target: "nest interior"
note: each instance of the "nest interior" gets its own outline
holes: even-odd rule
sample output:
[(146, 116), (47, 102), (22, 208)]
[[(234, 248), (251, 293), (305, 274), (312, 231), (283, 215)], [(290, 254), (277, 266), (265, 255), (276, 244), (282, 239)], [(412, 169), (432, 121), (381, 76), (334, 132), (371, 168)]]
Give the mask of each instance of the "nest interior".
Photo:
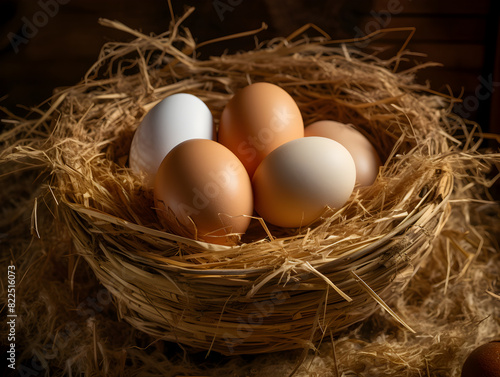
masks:
[[(118, 316), (149, 336), (203, 350), (215, 351), (228, 355), (271, 352), (291, 349), (318, 348), (322, 339), (350, 328), (383, 307), (393, 321), (410, 333), (416, 331), (391, 306), (403, 293), (422, 264), (432, 257), (433, 247), (446, 224), (454, 201), (487, 200), (485, 170), (499, 155), (479, 155), (480, 139), (466, 122), (451, 113), (452, 97), (430, 94), (429, 88), (415, 84), (413, 70), (398, 72), (396, 66), (404, 53), (387, 62), (323, 38), (297, 40), (279, 39), (257, 46), (256, 50), (196, 60), (197, 45), (188, 30), (180, 28), (181, 19), (167, 32), (158, 36), (147, 36), (118, 23), (102, 20), (104, 24), (129, 32), (137, 38), (126, 44), (108, 43), (82, 83), (56, 91), (48, 110), (33, 119), (19, 119), (2, 140), (6, 146), (1, 161), (26, 165), (40, 170), (40, 198), (46, 199), (54, 217), (65, 226), (78, 255), (86, 261), (97, 278), (111, 292)], [(205, 102), (217, 120), (225, 104), (238, 89), (257, 80), (275, 83), (289, 92), (298, 104), (306, 124), (322, 119), (332, 119), (356, 125), (376, 147), (385, 162), (374, 185), (355, 191), (346, 207), (327, 215), (311, 228), (287, 230), (265, 225), (256, 218), (238, 246), (226, 247), (186, 239), (161, 228), (153, 208), (152, 195), (129, 170), (127, 160), (133, 132), (146, 112), (166, 96), (180, 92), (193, 93)], [(32, 228), (36, 235), (40, 226), (34, 205)]]

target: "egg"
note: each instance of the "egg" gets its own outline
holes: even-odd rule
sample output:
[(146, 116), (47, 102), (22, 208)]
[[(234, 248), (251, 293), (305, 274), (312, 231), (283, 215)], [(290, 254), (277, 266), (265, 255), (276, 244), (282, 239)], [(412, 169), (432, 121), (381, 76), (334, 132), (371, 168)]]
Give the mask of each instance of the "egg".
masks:
[(463, 365), (461, 377), (500, 377), (500, 340), (496, 340), (482, 345), (475, 349), (467, 358)]
[(144, 185), (152, 187), (156, 173), (163, 159), (173, 147), (186, 140), (195, 138), (214, 139), (213, 117), (209, 109), (203, 101), (196, 96), (186, 93), (177, 93), (165, 98), (151, 109), (146, 115), (136, 130), (130, 148), (129, 162), (130, 166), (135, 173), (144, 177)]
[(374, 147), (362, 133), (355, 129), (353, 125), (348, 125), (338, 122), (330, 120), (324, 120), (315, 122), (306, 127), (304, 133), (305, 137), (314, 136), (326, 137), (336, 141), (343, 145), (350, 153), (354, 160), (356, 167), (357, 184), (361, 186), (369, 186), (373, 184), (378, 174), (379, 168), (382, 164), (378, 154)]
[(183, 142), (174, 147), (167, 155), (161, 164), (156, 175), (154, 186), (155, 207), (159, 218), (165, 228), (183, 236), (212, 243), (231, 245), (237, 243), (239, 235), (245, 232), (250, 222), (250, 217), (253, 213), (253, 197), (250, 179), (244, 167), (237, 157), (227, 148), (213, 140), (201, 139), (192, 139)]
[(300, 110), (294, 100), (285, 90), (274, 84), (263, 82), (258, 82), (245, 87), (234, 95), (222, 111), (218, 132), (218, 141), (230, 149), (242, 162), (251, 177), (262, 160), (274, 149), (287, 142), (304, 136), (304, 126)]
[(356, 171), (353, 159), (347, 149), (337, 142), (328, 138), (318, 137), (309, 137), (292, 140), (278, 147), (265, 158), (256, 170), (252, 180), (255, 210), (264, 220), (272, 224), (283, 227), (296, 227), (305, 226), (315, 221), (324, 213), (327, 208), (339, 209), (347, 202), (354, 188), (356, 176)]

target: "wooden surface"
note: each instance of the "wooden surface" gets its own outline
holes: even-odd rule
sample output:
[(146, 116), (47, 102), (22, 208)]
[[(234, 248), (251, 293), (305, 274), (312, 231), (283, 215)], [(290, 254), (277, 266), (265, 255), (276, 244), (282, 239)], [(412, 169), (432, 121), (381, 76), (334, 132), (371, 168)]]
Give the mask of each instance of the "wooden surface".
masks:
[[(415, 27), (416, 31), (409, 45), (409, 49), (424, 54), (414, 58), (416, 62), (433, 61), (442, 63), (442, 67), (429, 68), (419, 73), (417, 78), (421, 82), (428, 81), (433, 89), (463, 97), (469, 106), (457, 104), (457, 110), (471, 119), (479, 121), (485, 129), (500, 133), (498, 114), (499, 96), (495, 87), (478, 101), (477, 91), (481, 92), (484, 79), (500, 83), (497, 52), (498, 12), (491, 7), (494, 0), (436, 0), (329, 0), (314, 2), (302, 0), (238, 0), (180, 1), (172, 0), (173, 11), (180, 16), (187, 5), (196, 5), (196, 10), (184, 23), (199, 41), (258, 28), (262, 22), (268, 23), (268, 29), (258, 34), (258, 39), (262, 41), (278, 36), (286, 36), (308, 22), (312, 22), (329, 34), (333, 39), (352, 38), (389, 28)], [(55, 87), (76, 84), (96, 59), (102, 45), (109, 40), (131, 40), (130, 36), (97, 24), (100, 17), (118, 20), (145, 33), (160, 33), (168, 29), (170, 13), (167, 0), (120, 1), (58, 0), (0, 0), (0, 105), (16, 111), (17, 105), (33, 106), (48, 98)], [(362, 48), (388, 57), (399, 49), (408, 35), (408, 31), (395, 31), (381, 34)], [(256, 44), (252, 36), (203, 48), (200, 57), (251, 48)], [(12, 41), (13, 35), (24, 37), (27, 21), (42, 24), (33, 34), (17, 45)], [(44, 10), (42, 4), (57, 3), (57, 9)], [(47, 14), (45, 22), (40, 12)], [(309, 35), (318, 35), (311, 29)]]

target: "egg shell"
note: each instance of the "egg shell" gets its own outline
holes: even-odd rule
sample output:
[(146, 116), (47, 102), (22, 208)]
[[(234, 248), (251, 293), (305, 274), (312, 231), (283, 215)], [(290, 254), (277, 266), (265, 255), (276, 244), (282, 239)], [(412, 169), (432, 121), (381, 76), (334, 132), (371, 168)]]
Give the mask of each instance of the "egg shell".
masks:
[(250, 179), (243, 165), (231, 151), (215, 141), (203, 139), (193, 139), (185, 141), (174, 147), (161, 163), (156, 176), (154, 188), (155, 206), (159, 218), (166, 228), (180, 235), (212, 243), (232, 245), (238, 241), (238, 237), (230, 233), (244, 234), (250, 222), (250, 217), (253, 213), (253, 197)]
[(152, 187), (156, 173), (162, 161), (171, 149), (183, 141), (196, 138), (214, 139), (213, 117), (209, 109), (203, 101), (196, 96), (186, 93), (177, 93), (166, 98), (153, 107), (145, 116), (135, 132), (130, 149), (129, 164), (133, 171), (144, 176), (144, 182), (146, 186)]
[(274, 149), (287, 142), (304, 136), (304, 126), (300, 110), (294, 100), (285, 90), (274, 84), (263, 82), (258, 82), (245, 87), (235, 94), (225, 107), (221, 115), (218, 133), (218, 141), (229, 148), (243, 163), (251, 178), (262, 160)]
[(500, 377), (500, 340), (497, 340), (484, 344), (473, 350), (464, 363), (461, 374), (461, 377)]
[(345, 147), (333, 140), (321, 137), (308, 137), (290, 141), (274, 150), (264, 159), (257, 169), (253, 177), (254, 203), (256, 212), (266, 221), (272, 224), (283, 227), (296, 227), (309, 225), (320, 217), (328, 207), (333, 208), (341, 208), (349, 198), (354, 188), (356, 176), (354, 161)]
[(378, 153), (368, 139), (352, 125), (330, 120), (324, 120), (315, 122), (306, 127), (304, 133), (305, 137), (314, 136), (327, 137), (340, 143), (349, 151), (353, 158), (356, 166), (356, 170), (357, 184), (361, 186), (371, 186), (376, 179), (379, 171), (379, 168), (382, 164)]

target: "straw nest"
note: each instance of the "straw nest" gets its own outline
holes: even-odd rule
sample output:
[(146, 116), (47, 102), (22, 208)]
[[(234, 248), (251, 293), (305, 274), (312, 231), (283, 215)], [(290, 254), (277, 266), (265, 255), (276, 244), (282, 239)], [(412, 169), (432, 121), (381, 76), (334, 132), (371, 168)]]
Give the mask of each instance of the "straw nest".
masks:
[[(48, 110), (33, 120), (18, 122), (2, 139), (11, 142), (1, 158), (43, 168), (44, 196), (56, 202), (54, 215), (66, 225), (78, 252), (86, 261), (102, 284), (112, 293), (120, 317), (142, 331), (160, 339), (176, 342), (196, 349), (213, 350), (225, 354), (244, 354), (316, 347), (321, 340), (365, 319), (381, 305), (399, 324), (413, 331), (390, 306), (432, 250), (431, 245), (450, 215), (450, 195), (478, 183), (486, 183), (479, 172), (485, 165), (474, 158), (479, 142), (473, 139), (464, 121), (451, 113), (453, 98), (431, 94), (429, 89), (415, 84), (413, 69), (396, 72), (403, 53), (388, 61), (366, 56), (345, 44), (333, 43), (325, 38), (275, 39), (252, 50), (203, 60), (196, 59), (197, 46), (189, 31), (180, 27), (181, 18), (166, 33), (151, 37), (105, 19), (102, 23), (131, 33), (136, 39), (128, 43), (107, 43), (97, 61), (80, 84), (57, 91)], [(208, 105), (217, 121), (224, 106), (237, 89), (256, 81), (272, 82), (287, 90), (298, 104), (306, 124), (322, 119), (332, 119), (356, 125), (376, 147), (385, 162), (374, 185), (356, 190), (345, 207), (320, 220), (313, 228), (286, 230), (268, 226), (256, 217), (238, 245), (231, 247), (209, 244), (181, 237), (161, 228), (153, 207), (152, 193), (141, 187), (139, 179), (128, 169), (127, 159), (132, 136), (142, 117), (160, 100), (179, 91), (196, 95)], [(38, 226), (35, 206), (32, 223), (35, 234)]]

